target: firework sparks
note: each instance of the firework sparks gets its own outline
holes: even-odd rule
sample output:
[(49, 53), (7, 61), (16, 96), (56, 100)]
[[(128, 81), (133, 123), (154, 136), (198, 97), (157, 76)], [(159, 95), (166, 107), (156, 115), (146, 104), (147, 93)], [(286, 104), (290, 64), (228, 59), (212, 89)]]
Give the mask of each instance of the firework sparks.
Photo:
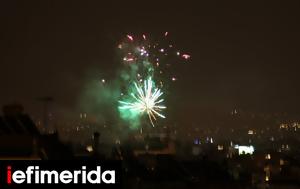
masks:
[[(124, 62), (127, 63), (134, 63), (138, 64), (147, 61), (153, 64), (154, 63), (159, 62), (159, 59), (163, 59), (165, 61), (163, 62), (167, 62), (166, 59), (171, 59), (174, 65), (177, 62), (181, 62), (181, 60), (174, 61), (174, 59), (172, 56), (176, 55), (180, 58), (187, 60), (191, 58), (190, 54), (185, 53), (181, 53), (179, 49), (175, 50), (176, 46), (172, 43), (170, 43), (166, 44), (164, 40), (154, 42), (148, 39), (148, 35), (147, 37), (146, 34), (142, 34), (140, 39), (140, 37), (139, 36), (135, 36), (127, 34), (126, 36), (127, 40), (122, 43), (119, 44), (118, 47), (121, 50)], [(167, 63), (162, 63), (160, 69), (164, 69), (164, 65)], [(165, 31), (164, 36), (168, 36), (169, 34), (170, 33), (166, 32)], [(171, 69), (170, 72), (172, 72)]]
[(160, 89), (156, 88), (155, 89), (154, 83), (151, 78), (148, 79), (144, 81), (144, 86), (140, 86), (135, 82), (134, 84), (136, 92), (135, 93), (131, 93), (131, 99), (127, 101), (119, 101), (120, 104), (119, 109), (124, 110), (128, 110), (142, 114), (146, 113), (147, 114), (152, 125), (154, 128), (154, 125), (153, 120), (157, 120), (157, 117), (164, 118), (166, 117), (164, 115), (160, 113), (162, 110), (166, 108), (166, 106), (160, 104), (165, 100), (161, 98), (160, 98), (163, 94)]
[(130, 62), (135, 61), (133, 60), (135, 59), (131, 58), (124, 57), (123, 60), (127, 62)]
[(182, 57), (187, 60), (188, 59), (190, 58), (190, 55), (186, 54), (183, 54)]
[(131, 41), (133, 41), (133, 37), (131, 35), (127, 35), (127, 38)]

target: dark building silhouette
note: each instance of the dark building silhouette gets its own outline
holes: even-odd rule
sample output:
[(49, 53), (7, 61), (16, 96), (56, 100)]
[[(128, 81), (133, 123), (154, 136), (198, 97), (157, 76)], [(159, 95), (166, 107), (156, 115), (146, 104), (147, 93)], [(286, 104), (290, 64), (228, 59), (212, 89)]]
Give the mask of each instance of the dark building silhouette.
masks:
[(28, 115), (23, 112), (24, 108), (18, 104), (11, 104), (3, 107), (3, 116), (0, 116), (0, 159), (69, 159), (73, 157), (71, 150), (60, 141), (57, 133), (51, 134), (42, 135), (39, 131), (29, 115)]

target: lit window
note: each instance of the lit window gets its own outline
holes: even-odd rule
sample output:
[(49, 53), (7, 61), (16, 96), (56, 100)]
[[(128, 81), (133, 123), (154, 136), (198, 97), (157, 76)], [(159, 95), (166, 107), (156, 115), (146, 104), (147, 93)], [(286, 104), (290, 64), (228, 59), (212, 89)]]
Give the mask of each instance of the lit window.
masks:
[(223, 145), (218, 145), (218, 147), (217, 147), (219, 151), (222, 151), (224, 149)]
[(86, 147), (86, 150), (89, 152), (93, 152), (93, 147), (90, 145)]
[(271, 155), (270, 154), (266, 154), (265, 159), (271, 160), (269, 159), (271, 159)]
[(268, 183), (269, 179), (269, 176), (266, 176), (265, 178), (265, 182), (266, 180)]

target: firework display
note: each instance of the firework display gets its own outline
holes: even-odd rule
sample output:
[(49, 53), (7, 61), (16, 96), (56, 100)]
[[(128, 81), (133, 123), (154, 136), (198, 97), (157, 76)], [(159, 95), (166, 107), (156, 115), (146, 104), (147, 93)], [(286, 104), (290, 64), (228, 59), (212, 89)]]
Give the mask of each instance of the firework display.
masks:
[(127, 101), (119, 101), (121, 105), (119, 109), (126, 111), (131, 111), (139, 113), (147, 113), (147, 114), (152, 125), (153, 126), (154, 126), (153, 119), (156, 120), (156, 116), (158, 116), (162, 118), (165, 118), (164, 114), (158, 113), (162, 110), (166, 108), (166, 106), (160, 104), (164, 101), (164, 99), (160, 98), (163, 94), (160, 89), (156, 88), (155, 89), (154, 83), (151, 79), (151, 78), (148, 79), (144, 81), (144, 86), (139, 86), (139, 84), (135, 83), (134, 84), (136, 92), (137, 93), (131, 93), (131, 97), (133, 98)]
[(138, 125), (142, 116), (146, 114), (152, 126), (154, 127), (154, 121), (158, 118), (165, 118), (162, 112), (167, 107), (161, 103), (163, 103), (165, 97), (163, 97), (164, 93), (160, 91), (167, 90), (169, 83), (169, 81), (174, 82), (178, 80), (178, 78), (172, 68), (179, 64), (187, 62), (192, 57), (187, 53), (182, 53), (182, 51), (176, 48), (169, 39), (169, 32), (165, 32), (160, 38), (159, 40), (151, 38), (151, 36), (144, 34), (138, 36), (130, 35), (128, 34), (123, 42), (118, 45), (118, 48), (122, 58), (123, 66), (121, 77), (123, 78), (125, 85), (120, 99), (118, 108), (122, 118), (131, 122), (131, 124)]

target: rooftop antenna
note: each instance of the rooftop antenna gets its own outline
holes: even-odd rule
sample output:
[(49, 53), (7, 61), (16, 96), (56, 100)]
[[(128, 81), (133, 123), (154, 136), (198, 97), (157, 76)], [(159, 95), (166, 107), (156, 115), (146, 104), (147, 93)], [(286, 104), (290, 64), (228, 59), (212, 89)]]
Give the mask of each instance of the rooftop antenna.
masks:
[(48, 122), (49, 109), (49, 105), (52, 101), (53, 102), (54, 99), (51, 97), (39, 97), (41, 98), (37, 98), (37, 100), (43, 103), (43, 118), (44, 128), (47, 133), (48, 129), (48, 125), (49, 127)]

